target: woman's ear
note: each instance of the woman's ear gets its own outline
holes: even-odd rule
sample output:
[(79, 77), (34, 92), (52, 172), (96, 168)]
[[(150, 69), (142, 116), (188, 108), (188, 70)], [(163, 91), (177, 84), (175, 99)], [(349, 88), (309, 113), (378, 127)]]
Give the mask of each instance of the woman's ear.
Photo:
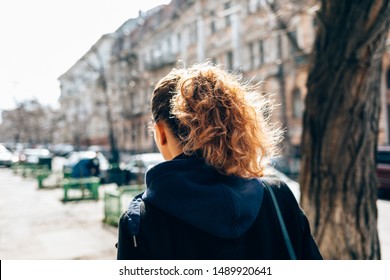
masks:
[(163, 123), (159, 123), (155, 124), (156, 141), (159, 146), (163, 146), (167, 144), (167, 136), (165, 131), (165, 127)]
[(166, 160), (170, 160), (172, 159), (183, 152), (182, 148), (179, 145), (177, 140), (165, 122), (161, 121), (157, 123), (156, 123), (154, 128), (155, 132), (155, 141), (158, 148), (160, 152)]

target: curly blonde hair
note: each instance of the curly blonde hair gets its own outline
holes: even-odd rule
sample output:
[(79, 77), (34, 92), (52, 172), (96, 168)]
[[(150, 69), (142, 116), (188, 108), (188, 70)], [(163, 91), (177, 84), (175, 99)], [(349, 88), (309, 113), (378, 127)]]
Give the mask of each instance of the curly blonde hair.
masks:
[(187, 69), (174, 69), (156, 85), (152, 100), (152, 113), (155, 121), (163, 120), (167, 122), (169, 126), (177, 137), (185, 154), (190, 155), (195, 153), (200, 154), (206, 163), (216, 168), (221, 174), (234, 175), (245, 178), (253, 178), (263, 176), (264, 160), (275, 154), (277, 144), (281, 138), (281, 130), (269, 124), (269, 119), (264, 117), (265, 111), (270, 109), (268, 100), (265, 96), (248, 85), (240, 82), (242, 80), (237, 76), (227, 72), (220, 67), (207, 62), (202, 64), (197, 64)]

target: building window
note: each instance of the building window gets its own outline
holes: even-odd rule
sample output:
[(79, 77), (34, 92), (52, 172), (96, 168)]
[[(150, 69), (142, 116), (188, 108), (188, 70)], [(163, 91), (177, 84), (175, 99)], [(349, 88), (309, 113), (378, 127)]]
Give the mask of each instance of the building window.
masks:
[(210, 28), (211, 34), (213, 34), (217, 31), (216, 28), (215, 13), (216, 12), (212, 11), (210, 13), (211, 22), (210, 23)]
[(131, 139), (132, 143), (135, 143), (136, 141), (136, 134), (135, 125), (133, 121), (131, 129)]
[(249, 50), (249, 59), (250, 69), (253, 69), (255, 64), (254, 62), (255, 58), (254, 49), (254, 43), (252, 42), (250, 42), (248, 46)]
[(215, 20), (213, 20), (210, 22), (210, 26), (211, 34), (217, 33), (216, 32), (216, 24)]
[(134, 102), (134, 93), (132, 90), (130, 93), (129, 91), (129, 96), (130, 110), (132, 113), (135, 109)]
[(295, 88), (292, 93), (292, 98), (293, 114), (293, 118), (297, 118), (295, 119), (301, 118), (303, 110), (303, 106), (301, 96), (301, 92), (299, 88)]
[(232, 51), (228, 51), (227, 54), (227, 66), (229, 70), (233, 70), (233, 53)]
[(259, 65), (262, 66), (260, 65), (264, 64), (264, 42), (265, 41), (261, 40), (259, 42)]
[(179, 33), (177, 33), (177, 41), (178, 49), (181, 50), (181, 34)]
[(171, 53), (173, 52), (172, 47), (172, 40), (170, 36), (167, 40), (167, 44), (168, 52)]
[(142, 125), (138, 120), (136, 127), (136, 137), (137, 145), (138, 147), (136, 148), (139, 148), (138, 143), (141, 143), (142, 139), (141, 141), (142, 129)]
[(196, 21), (191, 24), (190, 25), (189, 29), (190, 33), (189, 38), (190, 36), (189, 40), (190, 44), (193, 44), (197, 42), (197, 23)]
[(297, 31), (291, 31), (293, 32), (288, 32), (288, 39), (290, 48), (289, 49), (290, 54), (295, 54), (297, 51), (297, 49), (294, 43), (294, 42), (298, 45), (297, 35)]
[[(229, 12), (227, 15), (226, 13), (225, 19), (225, 23), (226, 27), (232, 26), (231, 25), (231, 15)], [(225, 11), (230, 9), (231, 7), (231, 2), (229, 1), (230, 2), (225, 2), (224, 7)]]
[(281, 59), (283, 58), (282, 55), (282, 38), (280, 33), (279, 33), (276, 38), (277, 46), (277, 59)]

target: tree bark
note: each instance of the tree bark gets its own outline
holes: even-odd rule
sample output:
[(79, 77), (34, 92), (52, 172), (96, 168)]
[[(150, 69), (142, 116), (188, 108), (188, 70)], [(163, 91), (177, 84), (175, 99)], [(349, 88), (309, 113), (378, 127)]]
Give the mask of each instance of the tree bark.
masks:
[(86, 61), (87, 66), (93, 71), (99, 74), (97, 82), (97, 86), (101, 89), (106, 107), (106, 117), (108, 128), (108, 138), (110, 145), (111, 158), (110, 161), (113, 165), (117, 167), (120, 161), (120, 154), (117, 145), (115, 133), (114, 123), (112, 110), (111, 105), (110, 97), (108, 91), (108, 74), (105, 68), (105, 62), (101, 54), (97, 48), (93, 47), (93, 51), (95, 55), (98, 62), (96, 67), (90, 61)]
[(117, 146), (115, 134), (114, 129), (114, 123), (112, 115), (111, 104), (108, 92), (107, 79), (105, 73), (104, 73), (100, 75), (98, 83), (100, 88), (101, 89), (103, 93), (106, 106), (106, 117), (108, 125), (108, 133), (111, 152), (111, 163), (115, 165), (115, 167), (118, 167), (120, 160), (120, 155)]
[(301, 205), (307, 215), (312, 227), (313, 234), (325, 259), (380, 259), (381, 255), (377, 227), (377, 183), (375, 157), (377, 145), (380, 107), (380, 84), (381, 62), (385, 41), (389, 27), (390, 4), (389, 0), (357, 0), (353, 1), (323, 0), (319, 16), (320, 25), (317, 31), (307, 83), (308, 93), (306, 97), (302, 141), (302, 153), (300, 177), (301, 189)]

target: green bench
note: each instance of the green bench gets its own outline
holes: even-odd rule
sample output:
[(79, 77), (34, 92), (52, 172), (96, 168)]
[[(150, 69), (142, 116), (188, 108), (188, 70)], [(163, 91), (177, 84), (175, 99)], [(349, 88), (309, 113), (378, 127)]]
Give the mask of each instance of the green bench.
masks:
[(51, 171), (47, 169), (41, 169), (36, 172), (36, 177), (38, 184), (38, 189), (49, 189), (58, 188), (62, 187), (62, 183), (64, 176), (64, 174), (60, 171)]
[(119, 187), (115, 190), (105, 191), (104, 196), (104, 218), (103, 223), (113, 226), (118, 226), (119, 219), (121, 215), (127, 208), (131, 200), (136, 196), (145, 190), (145, 185), (131, 185), (129, 186), (123, 186)]
[(29, 163), (18, 163), (20, 164), (15, 164), (14, 168), (13, 166), (14, 174), (20, 175), (25, 178), (29, 177), (30, 178), (34, 178), (39, 174), (43, 173), (47, 173), (49, 170), (48, 166), (46, 165), (37, 164)]
[[(87, 177), (83, 178), (66, 178), (62, 180), (60, 184), (62, 185), (64, 192), (64, 196), (62, 200), (65, 203), (71, 201), (94, 200), (96, 201), (99, 200), (99, 194), (98, 190), (100, 185), (100, 178), (96, 177)], [(71, 190), (76, 190), (79, 192), (79, 196), (71, 196), (70, 194)]]
[(16, 163), (12, 163), (11, 168), (14, 174), (17, 175), (21, 175), (23, 170), (23, 164), (22, 164), (18, 162), (14, 162)]
[(45, 188), (43, 182), (51, 173), (51, 171), (47, 169), (43, 169), (36, 172), (36, 178), (38, 182), (38, 189), (42, 189)]

